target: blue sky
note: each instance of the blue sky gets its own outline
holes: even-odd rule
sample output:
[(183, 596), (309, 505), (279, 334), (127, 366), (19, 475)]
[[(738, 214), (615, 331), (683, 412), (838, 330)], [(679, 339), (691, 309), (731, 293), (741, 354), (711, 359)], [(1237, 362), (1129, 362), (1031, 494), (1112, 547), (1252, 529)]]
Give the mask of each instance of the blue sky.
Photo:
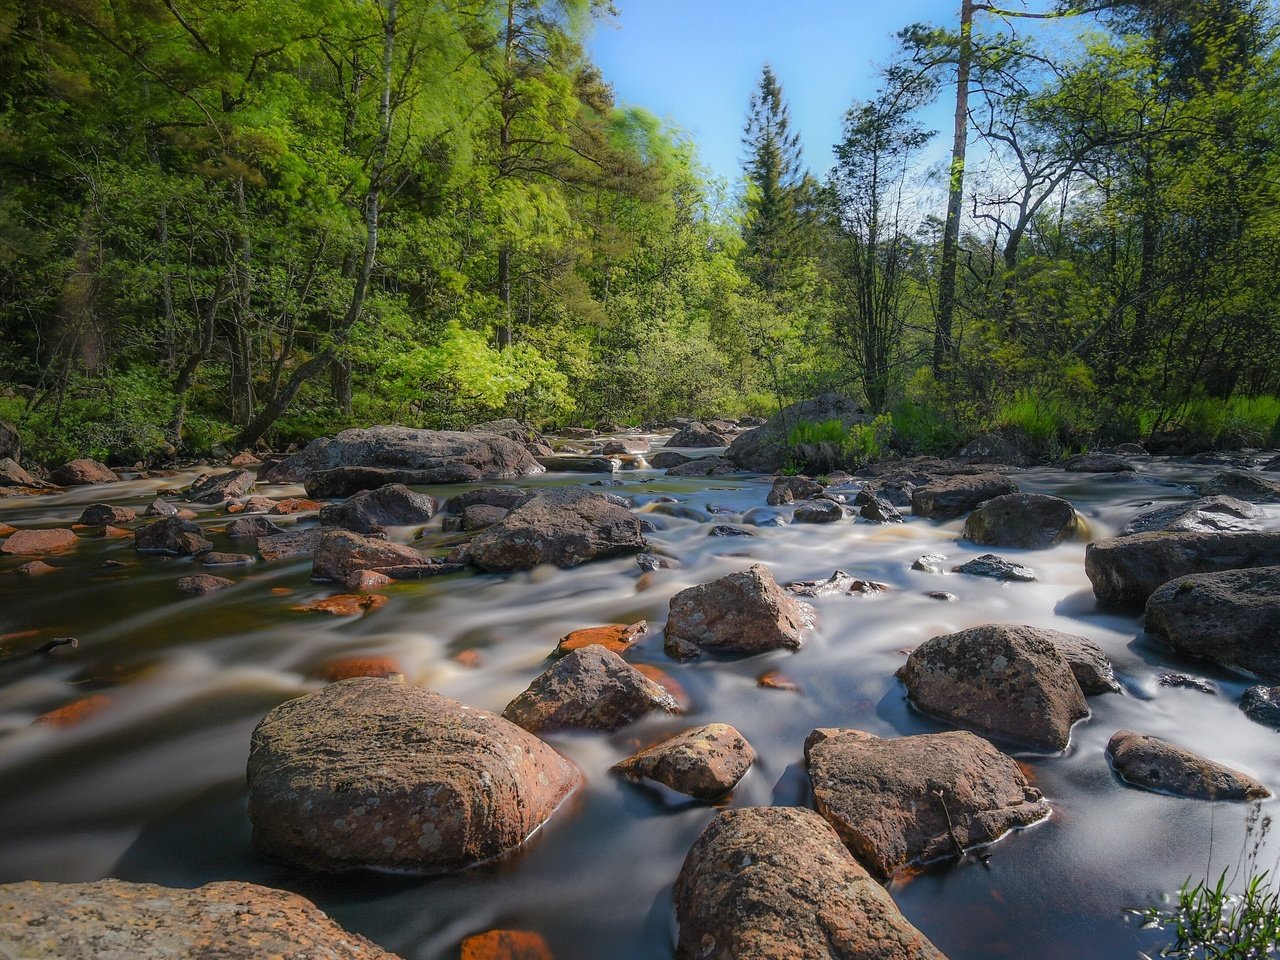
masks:
[[(749, 97), (766, 59), (773, 65), (790, 106), (793, 125), (801, 134), (805, 165), (821, 177), (831, 165), (831, 147), (839, 137), (842, 116), (854, 98), (867, 98), (874, 92), (878, 67), (888, 61), (896, 48), (895, 31), (912, 22), (950, 23), (958, 17), (959, 0), (623, 0), (617, 0), (620, 17), (597, 26), (587, 46), (621, 102), (642, 106), (689, 132), (699, 145), (701, 160), (718, 176), (737, 182), (743, 151), (741, 137)], [(950, 125), (945, 103), (922, 118), (934, 130)], [(940, 135), (933, 145), (940, 158), (946, 150)]]

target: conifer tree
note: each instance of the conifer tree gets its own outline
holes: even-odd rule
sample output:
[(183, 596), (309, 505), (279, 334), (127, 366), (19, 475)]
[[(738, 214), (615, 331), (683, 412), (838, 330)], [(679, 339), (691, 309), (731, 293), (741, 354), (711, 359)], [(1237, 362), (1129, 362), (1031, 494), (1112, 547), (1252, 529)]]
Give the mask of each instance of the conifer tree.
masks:
[(798, 133), (791, 130), (789, 110), (780, 84), (770, 65), (765, 63), (757, 89), (752, 93), (743, 140), (747, 150), (746, 175), (748, 182), (747, 213), (744, 233), (746, 262), (749, 271), (764, 290), (772, 291), (781, 287), (789, 265), (795, 256), (798, 227), (797, 192), (804, 179)]

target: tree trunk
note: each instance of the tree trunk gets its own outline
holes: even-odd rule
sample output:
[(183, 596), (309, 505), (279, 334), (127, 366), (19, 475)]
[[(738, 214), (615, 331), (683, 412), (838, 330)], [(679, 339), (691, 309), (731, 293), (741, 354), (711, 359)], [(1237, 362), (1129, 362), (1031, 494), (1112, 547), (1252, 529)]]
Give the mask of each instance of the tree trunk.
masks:
[(955, 348), (953, 334), (960, 225), (962, 206), (968, 126), (968, 105), (970, 76), (972, 61), (972, 32), (973, 0), (963, 0), (961, 14), (961, 28), (957, 70), (957, 80), (947, 214), (945, 219), (939, 282), (938, 312), (932, 364), (935, 377), (942, 378), (954, 357)]

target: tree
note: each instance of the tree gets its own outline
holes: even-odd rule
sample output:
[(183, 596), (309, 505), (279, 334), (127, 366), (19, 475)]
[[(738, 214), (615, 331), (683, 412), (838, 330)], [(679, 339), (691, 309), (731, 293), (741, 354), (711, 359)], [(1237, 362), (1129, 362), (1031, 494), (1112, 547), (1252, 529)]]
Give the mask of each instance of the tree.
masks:
[(751, 95), (743, 139), (747, 151), (746, 174), (748, 187), (744, 228), (744, 254), (750, 275), (769, 293), (781, 289), (797, 252), (800, 190), (804, 182), (798, 133), (791, 130), (789, 110), (780, 84), (770, 65), (765, 63), (757, 89)]

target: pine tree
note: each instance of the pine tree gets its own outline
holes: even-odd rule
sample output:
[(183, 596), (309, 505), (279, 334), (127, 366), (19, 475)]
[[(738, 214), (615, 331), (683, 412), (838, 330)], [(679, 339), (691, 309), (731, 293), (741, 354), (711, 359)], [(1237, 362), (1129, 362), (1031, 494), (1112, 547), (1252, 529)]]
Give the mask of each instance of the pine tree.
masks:
[(764, 289), (771, 291), (781, 288), (788, 268), (795, 256), (799, 223), (797, 193), (804, 179), (798, 133), (791, 131), (789, 111), (781, 86), (770, 65), (765, 63), (758, 87), (751, 96), (743, 140), (747, 150), (746, 175), (748, 181), (747, 212), (744, 234), (747, 269)]

